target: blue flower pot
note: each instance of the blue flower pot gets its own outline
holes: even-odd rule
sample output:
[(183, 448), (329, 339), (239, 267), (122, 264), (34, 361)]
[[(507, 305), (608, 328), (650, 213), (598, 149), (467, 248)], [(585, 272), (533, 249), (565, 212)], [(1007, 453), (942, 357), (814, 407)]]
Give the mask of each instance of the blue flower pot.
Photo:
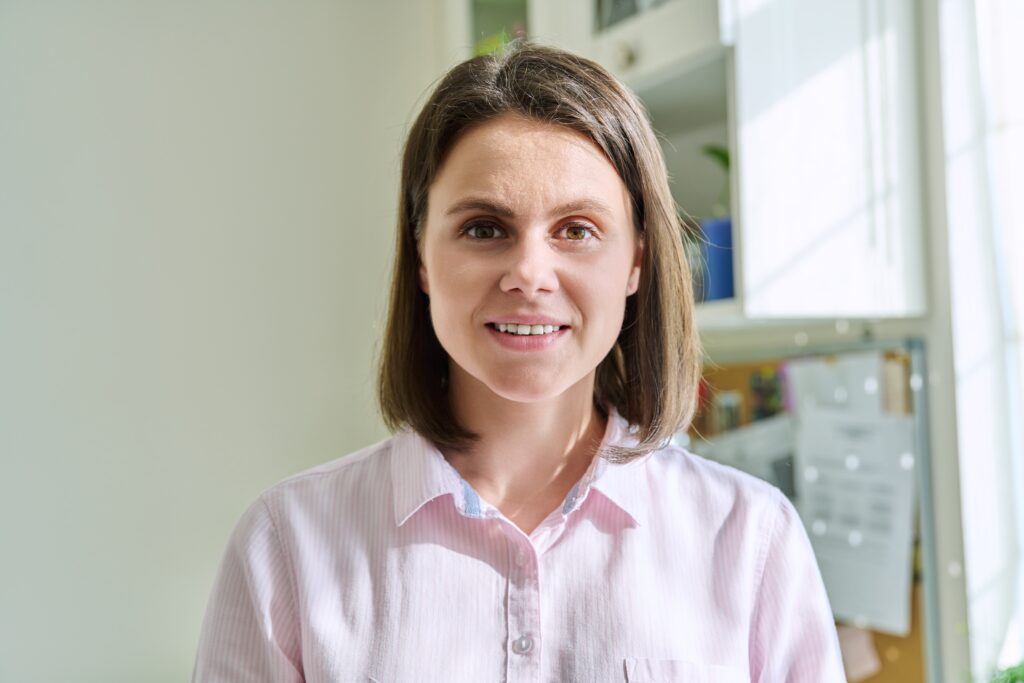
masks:
[(732, 255), (732, 226), (731, 217), (702, 220), (701, 226), (706, 242), (701, 245), (705, 264), (703, 283), (704, 301), (709, 301), (734, 298), (733, 262)]

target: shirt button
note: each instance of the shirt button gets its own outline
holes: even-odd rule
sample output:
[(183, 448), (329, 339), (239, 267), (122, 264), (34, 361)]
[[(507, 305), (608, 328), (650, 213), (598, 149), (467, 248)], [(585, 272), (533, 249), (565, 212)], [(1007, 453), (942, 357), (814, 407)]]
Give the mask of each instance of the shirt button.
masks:
[(533, 640), (529, 635), (524, 635), (514, 641), (512, 645), (513, 651), (517, 654), (526, 654), (533, 648)]
[(523, 567), (527, 562), (527, 554), (522, 550), (517, 550), (515, 557), (515, 561), (518, 566)]

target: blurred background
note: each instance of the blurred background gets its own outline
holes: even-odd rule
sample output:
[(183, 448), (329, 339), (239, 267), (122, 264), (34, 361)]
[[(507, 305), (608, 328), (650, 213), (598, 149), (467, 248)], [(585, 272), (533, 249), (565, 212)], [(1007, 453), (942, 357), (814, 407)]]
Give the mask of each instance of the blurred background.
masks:
[(831, 598), (850, 681), (987, 681), (1024, 660), (1024, 539), (1021, 329), (1024, 312), (1024, 93), (1016, 73), (1023, 61), (1024, 5), (1014, 0), (514, 0), (178, 2), (0, 0), (0, 619), (0, 681), (180, 681), (189, 678), (205, 605), (228, 534), (258, 493), (286, 476), (386, 437), (374, 404), (374, 371), (393, 245), (401, 142), (418, 106), (448, 66), (522, 36), (578, 51), (608, 67), (640, 95), (662, 140), (700, 296), (698, 320), (707, 355), (702, 411), (680, 444), (770, 480), (793, 498), (808, 529)]

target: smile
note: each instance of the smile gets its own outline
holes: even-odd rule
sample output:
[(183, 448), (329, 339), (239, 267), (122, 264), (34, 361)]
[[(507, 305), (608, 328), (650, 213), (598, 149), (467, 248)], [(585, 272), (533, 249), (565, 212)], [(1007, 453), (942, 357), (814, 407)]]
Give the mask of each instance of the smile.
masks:
[(554, 325), (531, 325), (521, 324), (491, 323), (491, 327), (503, 333), (520, 336), (526, 336), (552, 334), (561, 330), (564, 326)]

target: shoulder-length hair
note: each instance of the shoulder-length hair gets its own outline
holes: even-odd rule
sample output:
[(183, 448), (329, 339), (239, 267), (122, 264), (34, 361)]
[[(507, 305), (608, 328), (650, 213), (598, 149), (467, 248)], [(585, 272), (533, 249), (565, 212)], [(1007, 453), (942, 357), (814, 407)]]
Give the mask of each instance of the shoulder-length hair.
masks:
[(443, 449), (464, 450), (478, 437), (456, 422), (447, 395), (448, 357), (434, 333), (426, 297), (419, 283), (419, 242), (424, 225), (429, 189), (453, 145), (470, 127), (509, 112), (580, 131), (603, 150), (631, 195), (634, 224), (643, 243), (640, 281), (637, 292), (627, 299), (624, 321), (615, 346), (597, 367), (594, 402), (602, 410), (611, 405), (631, 424), (637, 444), (601, 454), (612, 460), (624, 462), (664, 445), (673, 434), (688, 427), (696, 409), (701, 360), (700, 342), (694, 324), (692, 281), (682, 242), (689, 237), (670, 192), (663, 155), (642, 103), (624, 86), (595, 62), (562, 50), (518, 41), (498, 54), (474, 57), (452, 68), (429, 97), (409, 132), (403, 154), (396, 250), (385, 333), (379, 367), (379, 407), (389, 429), (411, 428)]

